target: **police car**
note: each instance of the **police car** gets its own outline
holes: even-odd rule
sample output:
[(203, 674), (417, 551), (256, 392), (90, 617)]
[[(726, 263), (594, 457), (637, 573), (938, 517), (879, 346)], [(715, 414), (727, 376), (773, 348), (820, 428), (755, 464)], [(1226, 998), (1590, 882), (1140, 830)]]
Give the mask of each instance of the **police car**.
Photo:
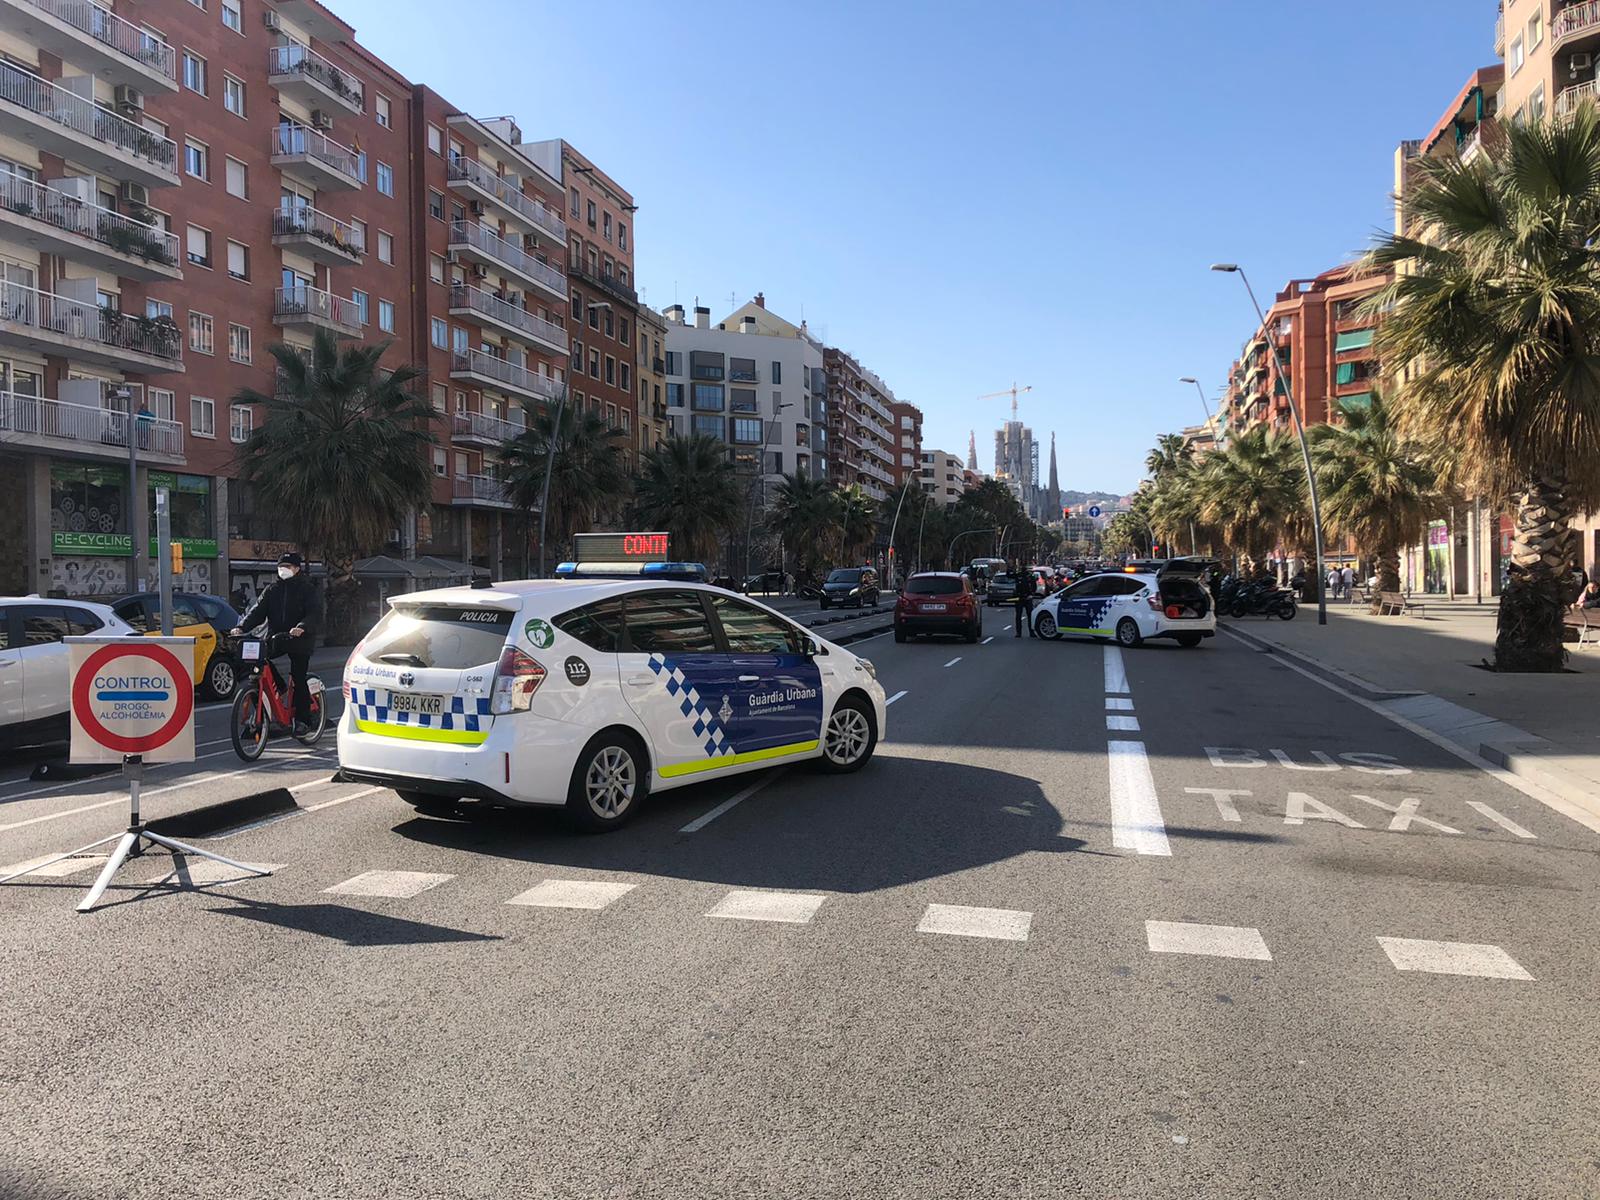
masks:
[(695, 582), (573, 578), (442, 589), (394, 596), (389, 611), (353, 651), (344, 672), (345, 708), (337, 741), (342, 778), (388, 785), (422, 812), (446, 810), (463, 797), (503, 805), (563, 805), (580, 825), (597, 831), (617, 827), (633, 815), (649, 792), (805, 759), (830, 772), (856, 771), (870, 759), (885, 727), (885, 695), (871, 663), (806, 631), (757, 601)]
[(1158, 570), (1137, 570), (1091, 575), (1037, 602), (1031, 617), (1034, 631), (1041, 637), (1085, 636), (1115, 639), (1121, 646), (1134, 647), (1149, 639), (1175, 639), (1183, 647), (1197, 647), (1203, 639), (1215, 636), (1216, 618), (1210, 595), (1201, 582), (1204, 566), (1191, 568), (1184, 560), (1174, 560)]

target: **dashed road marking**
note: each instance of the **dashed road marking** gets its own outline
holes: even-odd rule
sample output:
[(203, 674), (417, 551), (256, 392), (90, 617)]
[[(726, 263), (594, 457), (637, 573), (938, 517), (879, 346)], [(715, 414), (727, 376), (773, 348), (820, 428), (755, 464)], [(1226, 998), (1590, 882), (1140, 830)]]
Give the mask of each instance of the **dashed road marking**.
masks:
[[(147, 881), (150, 886), (166, 885), (170, 886), (191, 887), (236, 882), (260, 877), (253, 874), (243, 873), (224, 863), (206, 859), (191, 862), (183, 856), (173, 856), (174, 868)], [(275, 873), (282, 870), (285, 864), (261, 863), (243, 863), (254, 872)]]
[(1110, 711), (1125, 711), (1130, 712), (1134, 710), (1134, 703), (1131, 698), (1121, 697), (1109, 697), (1105, 697), (1105, 710)]
[(1118, 731), (1137, 732), (1141, 730), (1137, 717), (1130, 715), (1107, 714), (1106, 719), (1106, 727), (1108, 731)]
[(1148, 948), (1151, 952), (1198, 955), (1270, 961), (1272, 956), (1259, 930), (1252, 927), (1237, 927), (1190, 923), (1147, 920), (1145, 924)]
[(900, 690), (887, 698), (885, 702), (886, 707), (893, 704), (907, 694), (907, 690)]
[(984, 638), (981, 644), (986, 645), (990, 643), (994, 640), (994, 634)]
[(1529, 981), (1535, 978), (1498, 945), (1401, 938), (1379, 937), (1377, 941), (1397, 970)]
[(1105, 685), (1104, 690), (1107, 694), (1126, 694), (1130, 692), (1120, 647), (1113, 645), (1105, 645), (1103, 656)]
[(706, 813), (680, 828), (679, 833), (692, 833), (697, 832), (725, 813), (761, 790), (782, 774), (781, 771), (765, 775), (733, 796), (719, 804)]
[(1033, 913), (1025, 911), (941, 904), (929, 904), (916, 928), (917, 932), (922, 933), (1020, 941), (1028, 941)]
[(1505, 816), (1486, 803), (1470, 800), (1465, 803), (1493, 822), (1517, 837), (1525, 839), (1536, 839), (1536, 835), (1510, 818)]
[(454, 878), (454, 875), (400, 870), (370, 870), (322, 890), (326, 894), (405, 899), (414, 897)]
[(0, 868), (0, 878), (8, 877), (25, 873), (34, 878), (63, 878), (94, 867), (102, 867), (107, 859), (107, 855), (92, 855), (74, 856), (51, 863), (57, 856), (53, 854), (46, 854)]
[(821, 895), (740, 890), (735, 890), (727, 894), (720, 902), (705, 914), (709, 917), (744, 920), (798, 924), (808, 924), (827, 897)]
[(958, 656), (944, 664), (945, 669), (953, 666), (962, 661), (962, 656)]
[(1114, 846), (1146, 855), (1171, 856), (1171, 851), (1144, 743), (1130, 740), (1113, 740), (1108, 743), (1109, 774)]
[(548, 879), (507, 901), (511, 905), (576, 909), (597, 911), (603, 909), (635, 888), (635, 884), (617, 882)]

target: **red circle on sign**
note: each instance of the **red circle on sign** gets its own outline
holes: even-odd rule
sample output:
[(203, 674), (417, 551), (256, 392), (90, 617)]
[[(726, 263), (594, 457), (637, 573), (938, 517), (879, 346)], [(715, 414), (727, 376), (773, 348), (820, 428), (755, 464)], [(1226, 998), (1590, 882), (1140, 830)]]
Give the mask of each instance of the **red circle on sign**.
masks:
[[(75, 715), (97, 744), (127, 754), (140, 754), (156, 749), (172, 740), (189, 720), (193, 706), (193, 685), (189, 673), (170, 650), (158, 645), (111, 644), (97, 650), (87, 658), (73, 683), (72, 704)], [(167, 724), (151, 733), (138, 737), (129, 737), (107, 730), (94, 715), (89, 697), (92, 677), (105, 663), (121, 657), (144, 657), (162, 663), (174, 678), (178, 704)]]

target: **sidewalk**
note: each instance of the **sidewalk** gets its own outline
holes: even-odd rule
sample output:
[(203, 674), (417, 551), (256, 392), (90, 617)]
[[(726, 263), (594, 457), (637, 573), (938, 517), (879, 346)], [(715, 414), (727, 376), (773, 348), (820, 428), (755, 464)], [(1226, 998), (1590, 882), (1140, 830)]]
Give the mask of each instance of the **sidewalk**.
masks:
[(1293, 621), (1253, 618), (1220, 620), (1219, 630), (1233, 632), (1257, 648), (1282, 655), (1311, 672), (1518, 775), (1523, 776), (1600, 816), (1600, 650), (1569, 645), (1569, 671), (1558, 675), (1495, 674), (1480, 665), (1492, 657), (1496, 626), (1496, 604), (1428, 599), (1425, 616), (1377, 617), (1342, 602), (1329, 603), (1327, 626), (1318, 626), (1314, 606), (1303, 606)]

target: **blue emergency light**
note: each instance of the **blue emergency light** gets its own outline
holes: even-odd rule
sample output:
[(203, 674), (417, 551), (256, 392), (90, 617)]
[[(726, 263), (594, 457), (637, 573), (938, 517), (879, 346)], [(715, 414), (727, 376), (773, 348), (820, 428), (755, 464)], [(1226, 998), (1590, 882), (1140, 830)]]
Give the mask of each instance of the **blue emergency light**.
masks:
[(708, 582), (710, 573), (704, 564), (691, 562), (569, 562), (560, 563), (555, 569), (555, 576), (560, 579), (638, 579), (645, 580), (660, 579), (684, 582)]

